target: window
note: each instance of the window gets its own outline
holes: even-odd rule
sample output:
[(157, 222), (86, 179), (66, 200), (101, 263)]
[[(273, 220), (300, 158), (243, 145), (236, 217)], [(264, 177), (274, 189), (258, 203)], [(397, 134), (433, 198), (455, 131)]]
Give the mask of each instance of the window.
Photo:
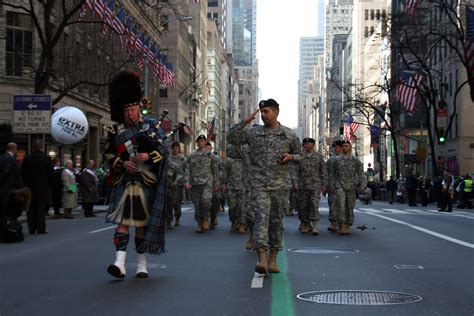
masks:
[[(167, 15), (163, 15), (161, 16), (160, 17), (160, 29), (163, 31), (167, 31), (169, 29), (168, 24), (166, 21), (169, 21), (169, 16)], [(164, 23), (165, 22), (167, 23)]]
[(376, 11), (376, 20), (380, 20), (380, 11), (378, 8)]
[(32, 63), (32, 54), (33, 40), (32, 23), (31, 18), (27, 15), (14, 12), (7, 12), (6, 18), (7, 22), (6, 35), (6, 76), (22, 76), (25, 67), (31, 67)]
[(162, 98), (167, 98), (168, 96), (168, 92), (167, 88), (163, 88), (165, 89), (160, 89), (159, 92), (159, 97)]
[(207, 16), (208, 19), (212, 19), (212, 14), (213, 13), (209, 12), (208, 11)]
[(370, 19), (373, 20), (374, 20), (375, 16), (374, 10), (372, 10), (374, 9), (370, 10)]
[(374, 27), (372, 27), (374, 26), (370, 27), (370, 35), (372, 36), (374, 33)]
[(364, 36), (366, 39), (369, 35), (369, 31), (368, 26), (365, 26), (364, 35)]
[(212, 14), (212, 19), (215, 19), (213, 20), (218, 19), (218, 14), (219, 13), (215, 12), (213, 13)]
[(367, 8), (365, 11), (365, 20), (368, 20), (369, 16), (369, 11)]
[(218, 7), (218, 1), (216, 0), (208, 0), (208, 7)]
[(384, 8), (382, 11), (382, 19), (385, 20), (387, 16), (386, 15), (386, 11)]

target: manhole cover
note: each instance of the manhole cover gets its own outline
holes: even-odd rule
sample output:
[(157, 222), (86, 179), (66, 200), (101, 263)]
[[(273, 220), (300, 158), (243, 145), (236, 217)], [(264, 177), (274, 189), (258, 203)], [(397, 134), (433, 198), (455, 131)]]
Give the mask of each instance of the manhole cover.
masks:
[[(150, 269), (157, 269), (155, 268), (163, 269), (167, 268), (167, 266), (162, 264), (151, 263), (147, 263), (147, 268)], [(126, 268), (136, 269), (136, 263), (125, 263)]]
[(417, 302), (423, 299), (419, 296), (407, 293), (378, 291), (359, 291), (352, 290), (348, 291), (316, 291), (303, 293), (296, 295), (299, 299), (316, 303), (329, 304), (352, 305), (383, 305), (404, 304)]
[(300, 248), (289, 248), (288, 251), (293, 252), (299, 253), (320, 254), (330, 254), (349, 253), (357, 253), (360, 251), (356, 249), (333, 249), (329, 248), (311, 247), (302, 247)]

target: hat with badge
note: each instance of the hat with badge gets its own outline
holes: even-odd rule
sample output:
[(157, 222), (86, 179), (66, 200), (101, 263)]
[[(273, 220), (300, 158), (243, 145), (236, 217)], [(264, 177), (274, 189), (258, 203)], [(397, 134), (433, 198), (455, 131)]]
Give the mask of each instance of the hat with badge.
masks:
[(273, 99), (270, 99), (266, 100), (261, 100), (259, 103), (259, 109), (261, 109), (267, 107), (273, 107), (279, 109), (279, 104)]
[(196, 142), (198, 142), (200, 140), (206, 140), (207, 142), (207, 139), (205, 135), (202, 134), (200, 135), (196, 138)]
[(307, 143), (310, 143), (315, 144), (315, 139), (311, 138), (304, 138), (302, 142), (303, 145)]

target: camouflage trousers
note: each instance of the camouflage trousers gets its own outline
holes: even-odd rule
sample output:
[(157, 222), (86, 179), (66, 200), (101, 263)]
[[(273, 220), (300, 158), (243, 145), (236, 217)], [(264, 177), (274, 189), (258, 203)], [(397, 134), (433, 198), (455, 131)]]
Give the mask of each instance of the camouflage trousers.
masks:
[(254, 230), (254, 237), (257, 248), (263, 247), (267, 250), (269, 248), (282, 250), (283, 224), (284, 211), (288, 207), (289, 195), (289, 190), (283, 190), (271, 191), (267, 190), (253, 190), (251, 196), (256, 218)]
[(208, 183), (202, 185), (192, 185), (191, 192), (193, 202), (195, 211), (195, 220), (200, 221), (204, 219), (209, 219), (210, 215), (212, 198), (212, 184)]
[(253, 232), (255, 224), (255, 211), (253, 206), (251, 192), (250, 190), (246, 190), (245, 193), (244, 204), (245, 202), (245, 208), (244, 206), (246, 221), (246, 225), (249, 230)]
[(215, 218), (217, 217), (222, 205), (223, 201), (223, 194), (220, 192), (214, 192), (212, 193), (211, 208), (211, 214), (210, 212), (211, 218)]
[(327, 196), (329, 212), (329, 220), (330, 222), (336, 220), (338, 220), (334, 217), (333, 204), (333, 193), (329, 192), (328, 191)]
[(229, 219), (231, 223), (246, 225), (245, 199), (245, 191), (241, 190), (229, 190), (227, 193), (227, 200), (229, 207)]
[(341, 188), (336, 188), (336, 189), (332, 196), (333, 213), (333, 217), (341, 224), (346, 224), (350, 226), (353, 224), (354, 218), (354, 209), (356, 202), (356, 191), (354, 190), (346, 191)]
[(173, 214), (175, 218), (180, 218), (182, 213), (181, 209), (181, 205), (183, 196), (183, 186), (172, 186), (168, 185), (167, 187), (166, 208), (166, 214), (167, 220), (168, 222), (172, 222), (173, 218)]
[(301, 190), (298, 192), (299, 208), (300, 220), (305, 223), (309, 223), (311, 221), (319, 221), (319, 209), (320, 195), (320, 191), (312, 190)]

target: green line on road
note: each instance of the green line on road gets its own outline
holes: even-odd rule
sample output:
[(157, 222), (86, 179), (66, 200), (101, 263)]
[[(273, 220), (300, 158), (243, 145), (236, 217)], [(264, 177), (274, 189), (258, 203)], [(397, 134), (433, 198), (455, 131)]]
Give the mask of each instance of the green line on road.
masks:
[[(291, 288), (287, 273), (287, 260), (286, 251), (281, 251), (277, 259), (278, 265), (280, 269), (280, 273), (271, 275), (272, 293), (272, 310), (271, 312), (272, 316), (290, 316), (295, 315), (295, 311), (292, 299), (293, 299)], [(285, 248), (284, 243), (282, 243), (283, 250)]]

